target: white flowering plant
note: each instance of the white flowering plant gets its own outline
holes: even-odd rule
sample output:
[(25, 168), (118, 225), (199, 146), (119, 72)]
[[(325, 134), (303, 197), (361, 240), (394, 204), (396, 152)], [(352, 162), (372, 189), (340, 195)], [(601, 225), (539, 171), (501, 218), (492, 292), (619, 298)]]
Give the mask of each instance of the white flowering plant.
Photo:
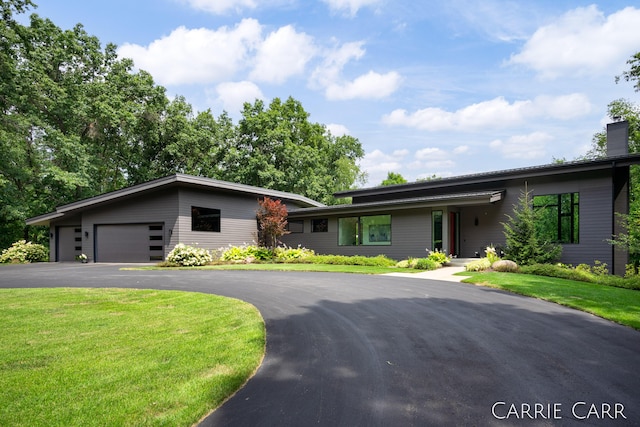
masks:
[(213, 257), (207, 249), (186, 245), (179, 242), (168, 255), (166, 260), (168, 262), (182, 266), (203, 266), (213, 261)]
[(48, 250), (45, 246), (28, 242), (25, 240), (21, 240), (12, 244), (12, 246), (3, 250), (0, 256), (0, 263), (20, 263), (43, 262), (48, 261), (49, 255)]

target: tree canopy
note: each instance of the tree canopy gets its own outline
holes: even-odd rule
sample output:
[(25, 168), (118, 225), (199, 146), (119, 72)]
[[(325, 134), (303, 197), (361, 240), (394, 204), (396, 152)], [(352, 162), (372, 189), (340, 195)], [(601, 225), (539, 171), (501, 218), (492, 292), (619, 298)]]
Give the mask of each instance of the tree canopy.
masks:
[(387, 178), (382, 181), (381, 186), (387, 186), (399, 184), (403, 184), (408, 182), (400, 173), (390, 172), (388, 172)]
[(40, 230), (27, 236), (24, 219), (54, 210), (56, 206), (175, 173), (186, 173), (297, 193), (328, 204), (335, 203), (332, 193), (352, 188), (365, 179), (357, 164), (364, 155), (360, 142), (352, 136), (333, 137), (323, 124), (313, 123), (300, 103), (291, 97), (284, 101), (276, 98), (268, 106), (261, 100), (246, 104), (236, 125), (224, 110), (217, 118), (210, 110), (196, 112), (183, 96), (168, 100), (165, 88), (156, 84), (148, 71), (134, 71), (133, 60), (118, 57), (116, 45), (108, 44), (104, 47), (79, 24), (69, 30), (63, 30), (47, 19), (32, 13), (28, 25), (22, 25), (14, 18), (36, 6), (29, 0), (6, 0), (1, 2), (0, 51), (0, 249), (21, 238), (44, 241), (49, 231)]

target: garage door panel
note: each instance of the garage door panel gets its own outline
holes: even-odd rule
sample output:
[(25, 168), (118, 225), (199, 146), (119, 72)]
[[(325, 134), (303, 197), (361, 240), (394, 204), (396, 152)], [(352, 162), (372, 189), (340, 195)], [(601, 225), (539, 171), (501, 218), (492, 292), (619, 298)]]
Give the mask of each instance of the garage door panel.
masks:
[(164, 247), (163, 226), (156, 224), (123, 224), (119, 225), (101, 225), (96, 227), (96, 262), (147, 262), (160, 259), (161, 261), (164, 251)]

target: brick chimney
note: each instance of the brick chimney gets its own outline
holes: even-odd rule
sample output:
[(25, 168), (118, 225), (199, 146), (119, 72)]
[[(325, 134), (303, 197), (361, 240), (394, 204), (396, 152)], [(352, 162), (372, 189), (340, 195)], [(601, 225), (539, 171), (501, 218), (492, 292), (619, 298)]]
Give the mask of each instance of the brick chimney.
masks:
[(622, 156), (628, 154), (629, 150), (629, 146), (628, 142), (629, 136), (629, 125), (628, 121), (619, 121), (607, 124), (607, 157)]

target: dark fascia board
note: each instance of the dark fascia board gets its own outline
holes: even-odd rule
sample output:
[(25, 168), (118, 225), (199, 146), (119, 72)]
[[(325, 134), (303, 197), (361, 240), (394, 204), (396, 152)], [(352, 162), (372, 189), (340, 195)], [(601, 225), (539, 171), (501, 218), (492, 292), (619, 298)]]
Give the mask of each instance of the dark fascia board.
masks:
[(220, 190), (246, 194), (260, 197), (265, 196), (284, 200), (297, 202), (305, 206), (314, 207), (321, 207), (326, 205), (297, 194), (262, 188), (248, 185), (240, 184), (183, 174), (176, 174), (100, 195), (58, 207), (56, 211), (26, 220), (27, 225), (47, 225), (49, 221), (61, 217), (67, 213), (95, 206), (100, 204), (117, 200), (126, 197), (154, 190), (174, 184), (198, 187), (207, 189)]
[(370, 212), (383, 210), (386, 211), (393, 211), (429, 207), (434, 207), (455, 204), (456, 206), (465, 205), (476, 205), (496, 203), (504, 198), (505, 189), (467, 193), (462, 193), (391, 200), (353, 204), (347, 204), (310, 208), (305, 208), (293, 209), (288, 212), (288, 217), (291, 219), (324, 215), (356, 213), (360, 214)]
[(500, 180), (523, 179), (541, 176), (558, 175), (606, 169), (613, 167), (629, 166), (640, 163), (640, 153), (592, 160), (549, 164), (545, 165), (465, 175), (447, 178), (440, 178), (429, 181), (373, 187), (339, 192), (333, 195), (338, 198), (369, 196), (398, 193), (425, 189), (442, 188), (453, 186), (488, 183)]

